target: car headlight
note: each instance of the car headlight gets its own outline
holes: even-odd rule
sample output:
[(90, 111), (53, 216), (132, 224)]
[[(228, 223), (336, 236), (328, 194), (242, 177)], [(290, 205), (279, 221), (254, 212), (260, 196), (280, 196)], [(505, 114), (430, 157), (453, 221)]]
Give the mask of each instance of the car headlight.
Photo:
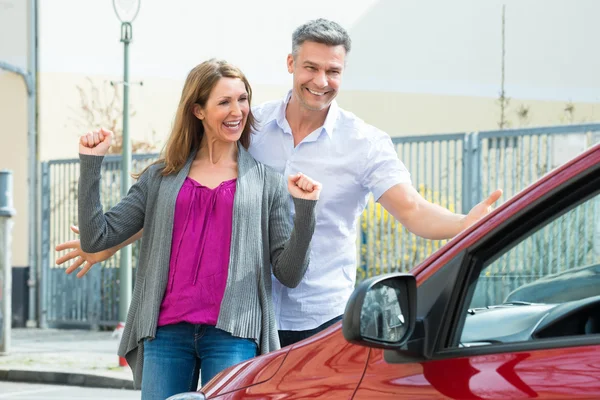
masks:
[(167, 400), (206, 400), (206, 398), (204, 394), (197, 392), (188, 392), (186, 393), (182, 393), (174, 395), (166, 399)]

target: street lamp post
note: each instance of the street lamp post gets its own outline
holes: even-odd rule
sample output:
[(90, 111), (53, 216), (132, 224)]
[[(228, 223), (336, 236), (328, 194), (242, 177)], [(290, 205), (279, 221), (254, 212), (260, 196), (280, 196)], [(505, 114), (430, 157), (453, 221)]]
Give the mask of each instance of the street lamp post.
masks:
[[(131, 143), (129, 135), (129, 45), (132, 39), (132, 26), (131, 24), (138, 14), (141, 0), (113, 0), (113, 7), (117, 16), (121, 22), (121, 41), (124, 45), (123, 100), (122, 154), (121, 171), (121, 197), (127, 196), (126, 195), (131, 183), (130, 179), (131, 165)], [(132, 269), (131, 265), (132, 251), (131, 246), (125, 246), (121, 251), (120, 257), (119, 278), (120, 282), (119, 301), (119, 317), (120, 321), (126, 321), (127, 313), (131, 301), (132, 283)]]

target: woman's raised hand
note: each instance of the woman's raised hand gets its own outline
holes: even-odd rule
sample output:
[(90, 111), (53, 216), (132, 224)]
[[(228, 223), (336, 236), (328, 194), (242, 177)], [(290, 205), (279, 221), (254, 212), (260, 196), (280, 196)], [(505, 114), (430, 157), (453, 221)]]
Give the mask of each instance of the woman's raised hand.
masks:
[(301, 173), (296, 173), (298, 174), (288, 176), (288, 190), (291, 195), (296, 198), (308, 200), (318, 200), (322, 189), (322, 184)]
[(79, 153), (87, 155), (102, 156), (106, 155), (111, 144), (114, 136), (113, 132), (102, 128), (101, 129), (90, 132), (81, 136), (79, 140)]

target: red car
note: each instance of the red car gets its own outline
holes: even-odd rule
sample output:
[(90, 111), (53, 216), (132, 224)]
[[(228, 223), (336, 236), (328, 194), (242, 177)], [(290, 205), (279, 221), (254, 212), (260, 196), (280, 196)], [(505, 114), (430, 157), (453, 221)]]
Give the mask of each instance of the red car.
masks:
[(348, 303), (342, 322), (307, 340), (237, 365), (219, 374), (199, 393), (174, 396), (179, 399), (300, 399), (313, 398), (338, 399), (600, 399), (600, 285), (588, 284), (598, 278), (600, 258), (600, 145), (596, 145), (567, 164), (553, 171), (508, 201), (483, 220), (455, 238), (408, 274), (395, 273), (366, 280), (358, 285)]

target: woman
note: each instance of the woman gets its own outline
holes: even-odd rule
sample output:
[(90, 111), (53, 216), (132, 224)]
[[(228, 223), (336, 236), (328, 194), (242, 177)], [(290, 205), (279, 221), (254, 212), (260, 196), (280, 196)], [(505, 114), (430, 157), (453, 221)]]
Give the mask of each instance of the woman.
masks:
[(295, 207), (294, 228), (290, 227), (288, 197), (284, 180), (281, 176), (253, 159), (247, 152), (253, 118), (250, 109), (251, 89), (241, 70), (223, 61), (210, 60), (194, 68), (187, 77), (172, 130), (162, 158), (145, 170), (120, 203), (104, 214), (99, 198), (99, 185), (102, 160), (110, 145), (113, 134), (102, 129), (80, 137), (79, 224), (83, 251), (91, 253), (105, 250), (122, 243), (144, 229), (134, 291), (119, 351), (133, 369), (135, 386), (141, 385), (142, 399), (163, 399), (173, 394), (196, 389), (200, 370), (203, 385), (221, 370), (257, 355), (279, 348), (271, 298), (271, 272), (283, 283), (292, 287), (300, 283), (308, 264), (309, 245), (315, 225), (314, 209), (321, 189), (320, 184), (301, 174), (288, 177), (287, 189), (293, 197)]

